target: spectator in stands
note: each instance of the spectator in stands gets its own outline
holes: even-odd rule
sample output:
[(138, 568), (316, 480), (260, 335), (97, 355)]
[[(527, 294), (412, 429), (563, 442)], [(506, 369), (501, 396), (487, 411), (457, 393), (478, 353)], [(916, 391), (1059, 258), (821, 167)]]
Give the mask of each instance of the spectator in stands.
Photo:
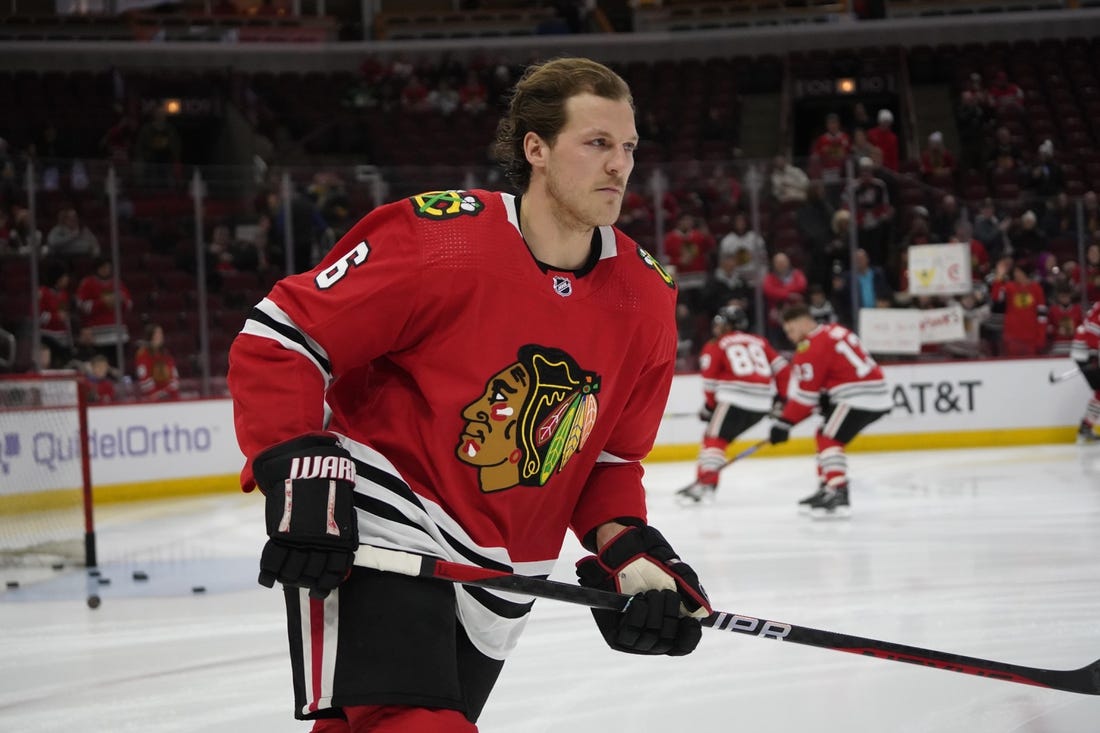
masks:
[(952, 181), (955, 174), (956, 163), (954, 155), (945, 147), (942, 132), (934, 131), (929, 135), (927, 147), (922, 151), (920, 158), (920, 170), (925, 182), (934, 185), (941, 186)]
[(116, 322), (116, 301), (122, 318), (132, 309), (133, 301), (125, 284), (120, 281), (119, 290), (115, 290), (112, 261), (105, 256), (96, 260), (94, 271), (81, 280), (76, 291), (76, 302), (82, 314), (81, 325), (90, 329), (94, 344), (99, 352), (107, 357), (112, 367), (117, 367), (117, 345), (127, 343), (129, 336), (124, 320)]
[[(308, 270), (314, 265), (314, 247), (320, 233), (324, 231), (327, 225), (308, 198), (292, 190), (289, 208), (291, 242), (293, 250), (293, 263), (295, 272), (303, 272)], [(273, 265), (280, 270), (284, 268), (285, 256), (283, 252), (285, 239), (286, 206), (281, 191), (273, 190), (268, 192), (264, 198), (266, 210), (261, 212), (269, 216), (271, 224), (268, 242), (270, 246), (269, 256)], [(275, 248), (279, 250), (277, 259)]]
[(948, 194), (941, 197), (930, 217), (928, 223), (933, 242), (940, 243), (948, 241), (955, 232), (957, 225), (963, 217), (957, 199), (952, 195)]
[[(854, 270), (843, 273), (834, 280), (834, 302), (844, 306), (845, 310), (850, 309), (852, 287), (856, 295), (854, 306), (858, 309), (887, 306), (893, 301), (893, 293), (882, 267), (872, 265), (865, 250), (857, 249), (854, 258)], [(858, 320), (858, 313), (850, 314), (853, 324)]]
[(68, 157), (69, 151), (61, 139), (56, 125), (51, 121), (46, 121), (39, 129), (35, 140), (29, 144), (26, 149), (27, 158), (34, 161), (40, 175), (42, 189), (48, 191), (57, 191), (60, 187), (60, 168), (62, 159)]
[(811, 250), (810, 282), (822, 285), (829, 296), (833, 296), (834, 286), (834, 278), (850, 268), (851, 257), (850, 252), (850, 237), (851, 215), (847, 209), (841, 209), (834, 212), (831, 222), (831, 238), (822, 246)]
[(1064, 282), (1055, 289), (1052, 301), (1048, 310), (1048, 340), (1051, 355), (1067, 356), (1077, 328), (1083, 321), (1083, 313), (1080, 304), (1075, 301), (1075, 291), (1070, 283)]
[(700, 313), (708, 323), (720, 308), (735, 303), (751, 315), (752, 310), (753, 290), (737, 273), (739, 262), (737, 256), (728, 252), (720, 252), (717, 267), (709, 273), (700, 298)]
[(990, 271), (991, 266), (988, 253), (982, 242), (973, 237), (971, 224), (964, 219), (960, 219), (956, 222), (954, 232), (948, 241), (952, 243), (961, 243), (968, 244), (970, 253), (971, 277), (973, 281), (982, 281)]
[(77, 333), (70, 358), (66, 367), (82, 372), (87, 372), (90, 367), (91, 360), (99, 351), (95, 343), (95, 337), (90, 327), (81, 327)]
[(1047, 335), (1046, 302), (1041, 285), (1031, 278), (1032, 266), (1028, 263), (1004, 257), (997, 263), (991, 288), (991, 300), (999, 306), (1003, 312), (1002, 353), (1009, 356), (1032, 356), (1041, 353), (1045, 349)]
[(796, 227), (803, 246), (807, 252), (813, 252), (825, 246), (833, 237), (832, 224), (835, 209), (829, 205), (824, 196), (824, 188), (822, 182), (818, 180), (811, 183), (807, 188), (805, 202), (796, 210), (795, 221)]
[(848, 135), (841, 129), (840, 118), (836, 113), (831, 113), (826, 116), (825, 122), (826, 128), (824, 132), (815, 139), (810, 152), (811, 161), (820, 172), (820, 177), (826, 182), (827, 186), (834, 186), (844, 175), (844, 166), (851, 152), (851, 141)]
[(857, 102), (853, 105), (851, 117), (852, 119), (852, 124), (851, 128), (853, 132), (857, 129), (861, 129), (865, 131), (872, 127), (871, 118), (867, 111), (866, 106), (863, 102)]
[(1094, 242), (1087, 247), (1086, 254), (1086, 258), (1082, 276), (1085, 280), (1087, 301), (1090, 303), (1100, 302), (1100, 244)]
[(475, 69), (467, 70), (465, 81), (458, 91), (461, 107), (466, 114), (479, 115), (487, 109), (488, 99), (488, 90)]
[(1051, 139), (1046, 139), (1038, 147), (1038, 155), (1030, 167), (1029, 171), (1024, 180), (1023, 184), (1029, 195), (1029, 204), (1041, 215), (1045, 214), (1049, 200), (1064, 192), (1065, 182), (1063, 171), (1061, 166), (1054, 157), (1054, 147)]
[(853, 196), (856, 208), (855, 213), (859, 244), (867, 253), (873, 264), (880, 265), (885, 264), (894, 212), (886, 185), (876, 174), (874, 162), (868, 158), (861, 158), (858, 165), (859, 176), (856, 182)]
[(111, 365), (107, 357), (102, 354), (96, 354), (90, 360), (88, 370), (85, 375), (85, 393), (87, 402), (91, 404), (108, 404), (116, 401), (117, 397), (115, 382), (111, 375)]
[(808, 177), (803, 170), (791, 164), (784, 153), (779, 153), (774, 157), (770, 176), (771, 182), (771, 191), (776, 200), (782, 203), (801, 202), (806, 201), (810, 182)]
[(749, 229), (747, 216), (742, 212), (738, 212), (734, 215), (731, 231), (724, 236), (719, 245), (719, 257), (732, 257), (736, 264), (736, 274), (743, 281), (751, 286), (758, 284), (766, 255), (764, 239), (756, 231)]
[(429, 99), (428, 101), (429, 90), (418, 74), (412, 74), (405, 83), (401, 91), (400, 96), (401, 105), (404, 110), (412, 112), (425, 112), (431, 109)]
[(458, 92), (446, 78), (441, 78), (436, 85), (428, 94), (426, 101), (429, 109), (445, 117), (449, 117), (461, 106), (461, 100)]
[(881, 167), (883, 159), (883, 151), (868, 140), (867, 134), (864, 129), (860, 127), (853, 128), (851, 150), (852, 158), (857, 162), (863, 158), (868, 158), (874, 163), (876, 167)]
[(999, 110), (1007, 108), (1021, 108), (1023, 104), (1024, 94), (1019, 86), (1009, 80), (1005, 71), (997, 71), (989, 88), (988, 93), (992, 103)]
[(804, 274), (800, 269), (793, 267), (787, 254), (780, 252), (773, 255), (771, 271), (764, 277), (762, 286), (767, 316), (766, 325), (767, 338), (774, 344), (786, 344), (787, 349), (793, 346), (786, 337), (782, 327), (781, 312), (787, 306), (805, 302), (808, 288), (808, 282)]
[(1034, 211), (1027, 210), (1014, 222), (1008, 231), (1008, 238), (1012, 248), (1012, 252), (1017, 262), (1025, 261), (1030, 264), (1030, 273), (1037, 268), (1041, 254), (1046, 252), (1048, 248), (1046, 237), (1038, 226), (1038, 220)]
[(64, 263), (55, 260), (44, 263), (42, 284), (38, 287), (40, 335), (42, 342), (50, 348), (54, 364), (66, 363), (70, 357), (73, 344), (71, 315), (72, 311), (71, 277)]
[(57, 223), (50, 230), (47, 236), (46, 245), (44, 254), (65, 258), (84, 256), (96, 257), (99, 253), (99, 245), (96, 237), (81, 221), (78, 213), (74, 207), (67, 207), (59, 210)]
[(1018, 146), (1013, 142), (1011, 132), (1006, 126), (999, 126), (995, 132), (992, 150), (987, 157), (987, 167), (991, 175), (991, 183), (996, 184), (999, 176), (1016, 174), (1019, 170), (1022, 162), (1022, 155)]
[(135, 167), (141, 180), (148, 186), (172, 187), (181, 175), (180, 166), (182, 159), (182, 140), (173, 123), (170, 122), (163, 106), (158, 106), (153, 112), (149, 120), (139, 129), (134, 148)]
[(1082, 200), (1085, 236), (1094, 241), (1100, 241), (1100, 201), (1095, 191), (1088, 191), (1083, 195)]
[(697, 289), (702, 287), (706, 274), (711, 268), (711, 259), (713, 248), (713, 239), (699, 227), (694, 216), (689, 213), (682, 213), (677, 220), (677, 226), (666, 235), (664, 241), (664, 251), (669, 264), (675, 267), (676, 276), (681, 289)]
[(141, 399), (151, 401), (175, 400), (179, 398), (179, 375), (174, 357), (165, 346), (164, 331), (160, 324), (150, 323), (145, 326), (145, 339), (135, 355), (135, 377)]
[(662, 154), (667, 147), (670, 140), (670, 133), (667, 127), (651, 108), (642, 115), (638, 125), (638, 131), (642, 145), (655, 143), (660, 146), (660, 150)]
[(26, 254), (40, 250), (43, 239), (41, 229), (32, 228), (29, 208), (20, 204), (13, 204), (12, 209), (12, 223), (10, 231), (9, 249), (17, 253)]
[(1040, 220), (1040, 228), (1048, 240), (1075, 239), (1077, 226), (1076, 221), (1076, 207), (1066, 192), (1062, 191), (1049, 201)]
[(13, 229), (10, 216), (6, 208), (0, 202), (0, 255), (17, 252), (13, 243)]
[(1001, 216), (997, 211), (994, 201), (990, 198), (986, 198), (981, 203), (973, 225), (973, 236), (985, 246), (991, 261), (996, 262), (1007, 247), (1006, 233), (1011, 221), (1010, 217)]
[(892, 127), (895, 118), (890, 110), (884, 108), (879, 110), (877, 118), (877, 126), (867, 131), (867, 138), (871, 144), (878, 148), (882, 153), (882, 166), (894, 172), (899, 171), (899, 145), (897, 136)]
[(969, 92), (975, 99), (977, 103), (991, 113), (994, 108), (993, 100), (985, 86), (981, 73), (973, 72), (969, 75), (965, 91)]
[(962, 310), (963, 318), (964, 338), (960, 341), (949, 342), (942, 345), (944, 353), (963, 358), (977, 358), (987, 353), (987, 349), (983, 348), (982, 327), (990, 318), (991, 310), (984, 283), (978, 282), (972, 290), (957, 297), (954, 301)]
[(986, 159), (984, 150), (986, 129), (988, 122), (986, 109), (978, 101), (973, 92), (967, 90), (962, 92), (955, 116), (959, 139), (959, 165), (962, 170), (982, 171), (985, 167)]
[(837, 310), (826, 294), (824, 287), (822, 285), (814, 283), (809, 286), (808, 295), (809, 299), (808, 306), (811, 316), (818, 324), (827, 325), (833, 324), (838, 322)]

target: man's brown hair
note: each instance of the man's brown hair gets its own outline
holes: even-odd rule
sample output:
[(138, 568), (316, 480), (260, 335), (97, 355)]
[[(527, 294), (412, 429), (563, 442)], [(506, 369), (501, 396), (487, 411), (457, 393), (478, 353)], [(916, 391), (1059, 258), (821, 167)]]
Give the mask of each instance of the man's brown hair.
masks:
[(797, 319), (801, 317), (812, 317), (809, 308), (804, 304), (798, 303), (789, 305), (782, 310), (781, 315), (782, 322), (786, 323)]

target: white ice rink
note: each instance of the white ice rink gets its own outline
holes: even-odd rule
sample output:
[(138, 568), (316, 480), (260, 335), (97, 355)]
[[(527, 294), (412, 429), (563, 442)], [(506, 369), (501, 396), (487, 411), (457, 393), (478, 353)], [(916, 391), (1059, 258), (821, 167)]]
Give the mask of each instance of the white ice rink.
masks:
[[(1004, 662), (1054, 669), (1075, 669), (1100, 658), (1100, 448), (1063, 445), (986, 450), (851, 454), (853, 517), (846, 521), (818, 521), (796, 514), (795, 502), (814, 487), (812, 457), (768, 459), (765, 450), (726, 469), (715, 504), (693, 509), (677, 508), (672, 493), (693, 477), (690, 463), (652, 464), (647, 468), (651, 521), (699, 572), (716, 609)], [(111, 584), (95, 586), (104, 603), (96, 611), (85, 607), (86, 581), (82, 572), (55, 573), (0, 594), (0, 732), (289, 733), (310, 728), (293, 720), (281, 594), (254, 584), (262, 535), (262, 504), (257, 496), (234, 495), (98, 509), (100, 564)], [(586, 609), (542, 599), (479, 724), (483, 733), (727, 731), (744, 733), (1088, 733), (1100, 730), (1100, 699), (705, 629), (699, 650), (686, 658), (649, 658), (613, 653), (604, 646)], [(569, 581), (581, 548), (570, 536), (554, 578)], [(132, 580), (134, 569), (149, 574), (145, 582)]]

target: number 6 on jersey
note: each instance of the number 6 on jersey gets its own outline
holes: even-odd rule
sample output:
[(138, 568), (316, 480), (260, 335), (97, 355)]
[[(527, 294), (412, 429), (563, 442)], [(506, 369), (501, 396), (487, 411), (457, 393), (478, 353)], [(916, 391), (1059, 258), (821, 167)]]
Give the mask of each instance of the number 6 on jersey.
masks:
[(315, 283), (319, 289), (326, 290), (332, 287), (346, 275), (351, 267), (357, 267), (367, 260), (370, 250), (367, 241), (361, 241), (354, 248), (315, 277)]

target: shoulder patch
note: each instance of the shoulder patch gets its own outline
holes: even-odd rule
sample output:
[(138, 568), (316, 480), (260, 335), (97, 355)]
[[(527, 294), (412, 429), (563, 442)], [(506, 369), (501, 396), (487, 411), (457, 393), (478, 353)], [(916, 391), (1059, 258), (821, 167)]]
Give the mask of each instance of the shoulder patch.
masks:
[(428, 219), (439, 220), (451, 219), (460, 216), (475, 216), (485, 209), (485, 204), (475, 196), (467, 192), (459, 190), (429, 191), (410, 198), (414, 213), (419, 217)]
[(649, 267), (655, 270), (668, 287), (675, 289), (676, 285), (672, 277), (654, 257), (640, 245), (637, 245), (637, 253), (644, 263)]

